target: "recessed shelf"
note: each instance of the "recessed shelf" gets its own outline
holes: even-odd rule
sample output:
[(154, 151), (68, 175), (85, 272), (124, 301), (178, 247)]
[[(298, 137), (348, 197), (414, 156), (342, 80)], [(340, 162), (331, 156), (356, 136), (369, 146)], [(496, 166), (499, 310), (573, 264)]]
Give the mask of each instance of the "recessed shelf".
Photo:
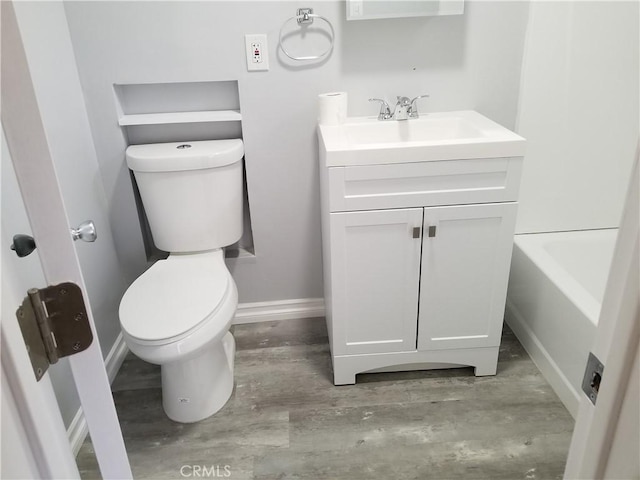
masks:
[[(113, 119), (120, 127), (126, 145), (138, 145), (173, 142), (192, 142), (243, 138), (238, 80), (210, 80), (212, 81), (123, 84), (114, 84), (115, 110)], [(244, 181), (243, 216), (243, 237), (228, 249), (227, 256), (230, 263), (255, 263), (255, 258), (247, 189), (245, 176)], [(154, 243), (139, 195), (136, 201), (140, 218), (147, 259), (152, 261), (166, 257), (167, 253), (158, 250)], [(124, 161), (124, 150), (119, 161)]]
[(164, 113), (126, 114), (121, 116), (118, 121), (120, 126), (144, 125), (176, 124), (185, 123), (218, 122), (241, 121), (242, 117), (238, 110), (219, 110), (215, 111), (174, 112)]

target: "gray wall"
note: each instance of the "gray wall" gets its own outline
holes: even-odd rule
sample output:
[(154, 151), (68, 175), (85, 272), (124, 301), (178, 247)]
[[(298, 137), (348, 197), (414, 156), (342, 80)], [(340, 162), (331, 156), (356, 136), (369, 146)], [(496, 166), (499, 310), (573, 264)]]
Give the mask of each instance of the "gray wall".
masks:
[[(349, 92), (349, 115), (374, 115), (378, 109), (366, 101), (370, 97), (428, 94), (432, 97), (421, 104), (423, 111), (475, 109), (509, 128), (514, 127), (529, 2), (466, 2), (464, 15), (460, 16), (345, 22), (345, 2), (324, 1), (294, 2), (180, 2), (66, 2), (65, 8), (108, 204), (117, 250), (130, 282), (147, 266), (128, 172), (124, 162), (125, 139), (118, 126), (112, 84), (230, 80), (238, 79), (243, 122), (249, 195), (256, 257), (248, 261), (238, 260), (231, 267), (243, 302), (322, 297), (322, 274), (316, 128), (316, 97), (319, 93), (338, 90)], [(331, 20), (336, 30), (336, 45), (331, 58), (317, 65), (293, 66), (276, 50), (280, 25), (301, 6), (310, 7)], [(247, 72), (244, 55), (244, 34), (267, 33), (271, 69), (267, 72)]]

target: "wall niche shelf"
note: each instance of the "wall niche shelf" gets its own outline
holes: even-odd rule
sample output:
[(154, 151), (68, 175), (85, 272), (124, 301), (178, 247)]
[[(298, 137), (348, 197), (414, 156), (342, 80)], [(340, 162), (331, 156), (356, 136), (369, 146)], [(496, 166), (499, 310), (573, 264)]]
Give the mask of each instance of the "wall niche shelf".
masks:
[(181, 141), (218, 140), (228, 138), (242, 138), (242, 119), (239, 98), (238, 82), (234, 80), (221, 81), (123, 84), (114, 84), (117, 123), (121, 127), (129, 145)]
[(175, 124), (186, 123), (221, 122), (241, 121), (242, 117), (239, 110), (213, 110), (211, 111), (175, 112), (159, 113), (133, 114), (124, 114), (118, 119), (119, 126), (150, 125)]
[[(175, 142), (189, 142), (238, 138), (243, 138), (239, 91), (237, 79), (217, 81), (146, 83), (119, 83), (113, 85), (116, 111), (115, 119), (121, 128), (126, 145)], [(255, 262), (254, 247), (245, 169), (243, 209), (243, 234), (241, 239), (227, 249), (227, 258), (232, 262)], [(141, 200), (138, 195), (136, 200), (141, 222), (142, 234), (148, 261), (166, 258), (167, 253), (157, 249), (153, 242)], [(131, 178), (136, 192), (135, 180)]]
[[(121, 127), (145, 127), (157, 126), (162, 127), (162, 135), (171, 134), (168, 126), (181, 124), (218, 124), (229, 122), (238, 123), (238, 131), (231, 133), (236, 137), (241, 134), (239, 129), (241, 120), (238, 85), (237, 80), (225, 81), (185, 82), (128, 84), (115, 84), (116, 110), (118, 123)], [(182, 132), (178, 129), (174, 133), (178, 137)], [(214, 133), (212, 139), (221, 138)]]

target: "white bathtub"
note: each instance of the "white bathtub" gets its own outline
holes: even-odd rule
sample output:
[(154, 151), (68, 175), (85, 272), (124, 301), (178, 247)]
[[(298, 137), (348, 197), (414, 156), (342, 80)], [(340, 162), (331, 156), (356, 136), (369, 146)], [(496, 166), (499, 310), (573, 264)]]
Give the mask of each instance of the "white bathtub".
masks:
[(604, 229), (567, 232), (516, 235), (514, 245), (507, 300), (505, 320), (574, 418), (577, 414), (582, 380), (587, 358), (593, 342), (618, 229)]

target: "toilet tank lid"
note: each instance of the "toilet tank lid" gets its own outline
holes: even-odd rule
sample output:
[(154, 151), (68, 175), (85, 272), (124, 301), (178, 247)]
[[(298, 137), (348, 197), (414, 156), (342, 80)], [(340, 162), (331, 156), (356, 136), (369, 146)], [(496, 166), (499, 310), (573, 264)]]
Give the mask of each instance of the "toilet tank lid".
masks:
[(129, 146), (126, 151), (126, 159), (128, 167), (135, 172), (166, 172), (205, 169), (225, 166), (241, 160), (244, 154), (243, 141), (239, 139), (227, 139), (222, 140), (183, 142), (135, 145)]

